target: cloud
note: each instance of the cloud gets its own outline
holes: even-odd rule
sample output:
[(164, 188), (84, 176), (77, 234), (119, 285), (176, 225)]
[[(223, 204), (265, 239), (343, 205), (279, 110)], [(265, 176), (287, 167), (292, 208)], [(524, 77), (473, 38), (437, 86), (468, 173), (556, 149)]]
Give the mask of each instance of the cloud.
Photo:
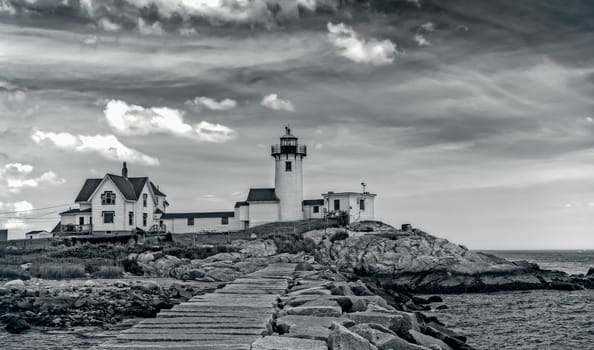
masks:
[(432, 44), (424, 37), (424, 36), (420, 34), (416, 34), (414, 37), (415, 40), (419, 46), (428, 46)]
[(62, 133), (44, 132), (39, 130), (35, 130), (31, 137), (38, 145), (46, 141), (58, 148), (70, 151), (85, 153), (96, 153), (105, 159), (121, 161), (125, 161), (152, 166), (159, 166), (159, 160), (124, 145), (113, 135), (97, 135), (93, 136), (81, 135), (75, 135), (68, 133)]
[(1, 0), (3, 1), (0, 1), (0, 14), (16, 15), (16, 9), (11, 5), (9, 1), (5, 0)]
[(165, 107), (153, 107), (145, 108), (141, 106), (128, 104), (126, 102), (117, 100), (111, 100), (107, 103), (104, 113), (109, 125), (120, 134), (125, 135), (146, 135), (156, 133), (168, 133), (175, 136), (185, 137), (198, 141), (222, 143), (233, 139), (236, 135), (235, 131), (225, 126), (204, 121), (194, 125), (187, 124), (184, 120), (184, 112), (179, 110)]
[(594, 118), (590, 117), (586, 117), (585, 120), (590, 123), (594, 123)]
[(289, 100), (279, 98), (277, 94), (270, 94), (262, 98), (261, 105), (267, 108), (274, 110), (280, 110), (292, 112), (295, 110), (293, 103)]
[(119, 31), (122, 27), (122, 26), (118, 24), (113, 22), (107, 18), (100, 18), (97, 23), (98, 27), (106, 31), (110, 32), (114, 32)]
[(338, 54), (354, 62), (378, 65), (385, 65), (393, 63), (397, 52), (396, 45), (388, 39), (380, 41), (372, 38), (368, 39), (361, 38), (351, 27), (341, 23), (335, 25), (331, 22), (327, 23), (328, 37), (332, 43), (338, 50)]
[(24, 217), (31, 212), (30, 211), (34, 209), (34, 207), (32, 203), (22, 200), (24, 201), (12, 202), (0, 202), (0, 211), (5, 213), (2, 215), (11, 216), (11, 218), (4, 220), (3, 228), (10, 230), (23, 230), (28, 228), (30, 226), (23, 220), (18, 217)]
[(160, 22), (156, 21), (151, 24), (146, 23), (142, 18), (138, 18), (138, 22), (137, 23), (138, 29), (141, 34), (146, 35), (160, 36), (164, 34), (165, 33)]
[(202, 96), (203, 97), (197, 97), (193, 99), (195, 100), (190, 100), (186, 101), (186, 104), (201, 110), (203, 106), (211, 110), (220, 111), (224, 111), (232, 109), (236, 107), (237, 103), (235, 100), (226, 98), (219, 101), (211, 98)]
[(433, 32), (435, 30), (435, 26), (433, 22), (427, 22), (421, 25), (420, 24), (420, 29), (421, 29), (427, 32)]
[(17, 163), (9, 163), (0, 168), (0, 179), (2, 179), (1, 187), (5, 187), (10, 192), (16, 193), (25, 188), (36, 188), (42, 185), (57, 185), (65, 183), (64, 179), (60, 178), (52, 171), (45, 172), (37, 177), (30, 177), (29, 175), (33, 172), (34, 168), (33, 165)]

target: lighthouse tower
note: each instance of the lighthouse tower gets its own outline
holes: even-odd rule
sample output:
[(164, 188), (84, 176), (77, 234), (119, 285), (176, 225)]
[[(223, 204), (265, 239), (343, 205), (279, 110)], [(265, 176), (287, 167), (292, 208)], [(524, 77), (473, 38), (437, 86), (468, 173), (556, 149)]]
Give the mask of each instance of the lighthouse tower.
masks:
[(284, 221), (299, 220), (303, 219), (303, 212), (302, 208), (303, 196), (303, 175), (302, 168), (303, 160), (306, 155), (306, 146), (298, 144), (298, 138), (291, 134), (291, 130), (287, 125), (285, 135), (280, 138), (280, 144), (272, 145), (271, 149), (271, 153), (275, 160), (275, 192), (280, 201), (280, 220)]

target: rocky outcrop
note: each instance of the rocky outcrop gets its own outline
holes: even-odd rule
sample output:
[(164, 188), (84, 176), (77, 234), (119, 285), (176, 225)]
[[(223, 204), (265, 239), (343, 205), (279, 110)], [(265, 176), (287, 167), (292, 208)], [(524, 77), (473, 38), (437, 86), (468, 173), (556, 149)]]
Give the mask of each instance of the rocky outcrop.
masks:
[[(470, 251), (465, 247), (428, 234), (419, 230), (405, 231), (397, 230), (390, 226), (375, 222), (361, 223), (347, 229), (329, 229), (325, 231), (314, 231), (304, 234), (305, 239), (310, 239), (317, 243), (316, 259), (322, 263), (334, 266), (339, 270), (355, 275), (372, 278), (385, 287), (417, 293), (486, 292), (507, 290), (550, 289), (571, 290), (594, 286), (594, 276), (569, 276), (563, 272), (541, 270), (537, 265), (523, 261), (513, 262), (491, 255)], [(332, 239), (339, 232), (347, 233), (341, 239)]]

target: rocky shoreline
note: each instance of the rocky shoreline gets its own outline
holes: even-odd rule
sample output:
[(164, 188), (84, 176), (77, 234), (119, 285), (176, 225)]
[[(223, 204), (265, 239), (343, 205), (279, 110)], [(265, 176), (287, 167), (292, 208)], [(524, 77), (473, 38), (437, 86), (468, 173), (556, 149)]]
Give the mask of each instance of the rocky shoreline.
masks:
[(181, 258), (166, 254), (166, 249), (151, 247), (128, 255), (124, 263), (143, 277), (126, 274), (125, 278), (117, 280), (74, 280), (50, 283), (41, 280), (11, 281), (0, 287), (0, 321), (4, 322), (6, 330), (17, 334), (34, 326), (66, 330), (83, 326), (107, 327), (133, 317), (154, 317), (160, 310), (169, 309), (197, 295), (207, 293), (228, 283), (276, 262), (300, 262), (287, 294), (278, 302), (269, 337), (304, 339), (334, 344), (344, 338), (359, 342), (361, 347), (329, 347), (333, 349), (388, 349), (398, 342), (405, 349), (471, 349), (464, 336), (448, 329), (428, 312), (448, 308), (438, 296), (421, 297), (417, 294), (436, 294), (544, 289), (573, 290), (594, 287), (594, 269), (583, 275), (568, 275), (562, 272), (544, 270), (527, 262), (511, 262), (492, 255), (473, 252), (464, 247), (416, 230), (403, 231), (377, 222), (366, 222), (347, 227), (305, 232), (296, 246), (308, 247), (297, 253), (284, 252), (278, 247), (292, 245), (266, 238), (231, 242), (230, 250), (200, 259)]
[(419, 230), (404, 231), (376, 222), (368, 222), (350, 226), (346, 229), (333, 229), (307, 232), (305, 237), (316, 242), (316, 260), (335, 267), (343, 272), (375, 281), (384, 288), (420, 294), (475, 293), (503, 291), (548, 289), (563, 290), (577, 290), (587, 288), (594, 288), (594, 269), (582, 275), (569, 275), (560, 271), (542, 270), (538, 265), (523, 261), (512, 262), (493, 255), (470, 251), (467, 248), (433, 236)]

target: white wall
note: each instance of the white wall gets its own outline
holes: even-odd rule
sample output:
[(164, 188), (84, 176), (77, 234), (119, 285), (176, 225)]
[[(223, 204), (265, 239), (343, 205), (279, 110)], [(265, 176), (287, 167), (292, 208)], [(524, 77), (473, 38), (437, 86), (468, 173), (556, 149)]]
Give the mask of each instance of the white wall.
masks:
[[(340, 206), (339, 210), (348, 212), (350, 217), (350, 222), (369, 220), (374, 220), (375, 217), (374, 212), (374, 196), (365, 196), (362, 194), (329, 194), (325, 204), (330, 212), (334, 211), (334, 200), (340, 200)], [(365, 199), (365, 210), (360, 210), (359, 200)]]
[(259, 225), (271, 222), (279, 221), (280, 215), (280, 207), (279, 203), (273, 202), (250, 202), (249, 207), (249, 227), (253, 227)]
[[(131, 226), (127, 226), (129, 230), (138, 227), (147, 231), (151, 229), (152, 225), (154, 224), (154, 220), (155, 202), (148, 187), (150, 181), (147, 181), (140, 194), (137, 202), (132, 205), (129, 209), (129, 211), (134, 211), (135, 213), (134, 222), (135, 224)], [(147, 193), (147, 207), (143, 207), (143, 195)], [(147, 213), (147, 225), (143, 225), (143, 213)], [(128, 220), (128, 214), (126, 214), (126, 220)]]
[[(92, 209), (93, 225), (94, 231), (127, 231), (127, 207), (125, 199), (122, 194), (112, 181), (107, 178), (96, 191), (94, 196), (91, 200)], [(111, 191), (116, 194), (116, 205), (101, 205), (101, 195), (106, 191)], [(114, 223), (103, 223), (102, 211), (114, 211)]]
[(323, 215), (324, 205), (317, 205), (319, 210), (318, 213), (314, 213), (314, 205), (304, 205), (303, 207), (304, 219), (316, 219), (323, 218)]
[(239, 221), (233, 217), (228, 217), (228, 225), (222, 225), (222, 217), (216, 217), (212, 218), (194, 218), (194, 225), (188, 225), (188, 218), (163, 219), (164, 223), (167, 227), (167, 231), (173, 233), (184, 233), (207, 232), (216, 232), (237, 231), (239, 228)]
[(26, 239), (37, 239), (48, 238), (52, 238), (53, 236), (53, 234), (48, 232), (40, 232), (42, 233), (32, 234), (26, 234)]
[[(302, 170), (303, 156), (295, 154), (289, 155), (285, 154), (275, 155), (275, 191), (277, 196), (280, 200), (280, 220), (284, 221), (297, 220), (303, 219), (302, 203), (303, 201), (303, 179)], [(288, 160), (292, 163), (292, 171), (285, 171), (285, 164)]]

